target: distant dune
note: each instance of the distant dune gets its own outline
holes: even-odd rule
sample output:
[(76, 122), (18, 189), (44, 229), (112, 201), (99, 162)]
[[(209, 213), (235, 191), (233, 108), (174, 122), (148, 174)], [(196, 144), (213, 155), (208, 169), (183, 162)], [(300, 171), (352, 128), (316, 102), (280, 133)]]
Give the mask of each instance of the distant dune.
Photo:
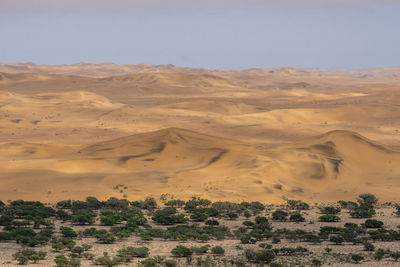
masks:
[(370, 70), (368, 75), (352, 72), (326, 72), (319, 70), (303, 70), (290, 68), (272, 69), (253, 69), (240, 71), (182, 68), (171, 65), (155, 66), (150, 65), (80, 64), (60, 66), (2, 63), (0, 67), (0, 191), (3, 200), (20, 198), (53, 201), (68, 198), (82, 199), (88, 195), (95, 195), (101, 198), (121, 195), (113, 189), (116, 184), (127, 185), (127, 198), (135, 199), (168, 193), (184, 198), (196, 195), (216, 200), (262, 200), (266, 202), (280, 202), (284, 196), (312, 201), (325, 201), (354, 198), (358, 193), (371, 192), (383, 200), (400, 201), (397, 189), (400, 179), (400, 93), (398, 89), (400, 84), (396, 68)]

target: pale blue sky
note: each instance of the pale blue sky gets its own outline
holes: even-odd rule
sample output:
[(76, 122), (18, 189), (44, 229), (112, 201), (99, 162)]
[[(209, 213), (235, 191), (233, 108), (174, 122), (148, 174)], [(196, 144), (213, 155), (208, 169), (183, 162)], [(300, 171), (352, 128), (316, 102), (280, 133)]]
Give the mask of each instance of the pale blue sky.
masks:
[(205, 0), (182, 7), (182, 0), (164, 0), (161, 4), (155, 0), (148, 0), (145, 5), (141, 0), (135, 1), (116, 0), (112, 1), (98, 0), (98, 6), (91, 0), (81, 2), (72, 0), (69, 6), (50, 4), (49, 0), (38, 0), (36, 4), (27, 5), (27, 0), (0, 0), (0, 62), (33, 62), (41, 64), (70, 64), (80, 62), (98, 63), (111, 62), (119, 64), (173, 64), (181, 66), (238, 69), (257, 67), (270, 68), (289, 66), (302, 68), (317, 67), (353, 69), (400, 65), (400, 1), (390, 1), (326, 0), (330, 4), (322, 4), (317, 1), (307, 0), (266, 1), (248, 0), (248, 2), (215, 0), (218, 4)]

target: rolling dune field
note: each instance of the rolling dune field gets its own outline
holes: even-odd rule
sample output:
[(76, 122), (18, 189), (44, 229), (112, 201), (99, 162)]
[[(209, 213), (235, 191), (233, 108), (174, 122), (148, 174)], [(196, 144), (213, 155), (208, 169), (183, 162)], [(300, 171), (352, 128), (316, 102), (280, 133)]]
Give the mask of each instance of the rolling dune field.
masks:
[(121, 195), (112, 188), (119, 183), (127, 186), (126, 195), (127, 199), (139, 199), (151, 195), (158, 196), (164, 193), (187, 199), (195, 195), (215, 200), (255, 200), (273, 203), (282, 202), (282, 196), (316, 202), (352, 199), (360, 193), (373, 192), (383, 201), (400, 201), (400, 197), (394, 189), (400, 185), (400, 77), (396, 68), (353, 71), (303, 70), (289, 68), (277, 69), (253, 69), (240, 71), (182, 68), (171, 65), (159, 66), (145, 65), (83, 64), (56, 66), (2, 63), (0, 67), (0, 194), (4, 200), (19, 199), (53, 202), (65, 199), (84, 199), (88, 194), (106, 198)]

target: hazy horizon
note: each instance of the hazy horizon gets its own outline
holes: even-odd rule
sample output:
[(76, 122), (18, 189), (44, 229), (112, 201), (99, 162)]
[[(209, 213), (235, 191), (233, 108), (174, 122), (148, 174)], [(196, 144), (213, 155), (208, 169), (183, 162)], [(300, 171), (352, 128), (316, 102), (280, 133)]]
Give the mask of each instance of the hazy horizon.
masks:
[(87, 62), (98, 64), (105, 62), (112, 62), (119, 65), (126, 64), (143, 64), (162, 65), (171, 64), (179, 66), (221, 69), (276, 68), (282, 67), (342, 69), (346, 70), (400, 66), (400, 15), (400, 3), (395, 1), (357, 0), (344, 1), (340, 0), (320, 1), (307, 0), (265, 1), (254, 0), (246, 1), (239, 0), (231, 1), (222, 0), (201, 2), (193, 1), (172, 0), (167, 2), (155, 0), (144, 1), (140, 0), (131, 1), (121, 0), (111, 2), (102, 0), (94, 2), (91, 0), (79, 1), (20, 0), (16, 1), (4, 0), (0, 2), (0, 29), (2, 33), (2, 41), (0, 45), (0, 62), (34, 62), (38, 64), (60, 65)]

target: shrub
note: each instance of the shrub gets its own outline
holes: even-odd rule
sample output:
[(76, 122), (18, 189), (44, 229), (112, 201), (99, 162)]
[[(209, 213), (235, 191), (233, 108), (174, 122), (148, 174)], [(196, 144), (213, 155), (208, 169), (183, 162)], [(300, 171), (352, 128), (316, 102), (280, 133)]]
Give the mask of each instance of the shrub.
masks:
[(364, 250), (367, 251), (373, 251), (375, 250), (375, 246), (371, 243), (369, 242), (365, 242), (363, 243), (364, 247)]
[(192, 255), (193, 254), (193, 250), (182, 245), (177, 245), (173, 250), (172, 248), (171, 252), (174, 256), (179, 257), (188, 257)]
[(322, 266), (322, 264), (321, 260), (317, 259), (314, 259), (311, 261), (313, 267), (314, 266)]
[(378, 201), (378, 197), (377, 199), (375, 195), (368, 193), (364, 193), (366, 194), (360, 194), (357, 200), (360, 204), (365, 203), (371, 204), (372, 205), (376, 205)]
[(177, 212), (176, 208), (172, 207), (166, 207), (166, 208), (159, 210), (157, 210), (152, 218), (152, 220), (156, 222), (157, 223), (165, 225), (170, 225), (178, 223), (183, 223), (187, 221), (187, 220), (183, 214), (176, 214)]
[(219, 223), (217, 220), (208, 220), (204, 222), (206, 223), (204, 224), (208, 225), (212, 225), (216, 226), (220, 224)]
[(400, 216), (400, 205), (398, 204), (395, 205), (396, 211), (397, 212), (395, 212), (397, 216)]
[(164, 263), (165, 267), (175, 267), (177, 266), (177, 262), (173, 260), (165, 260)]
[(287, 204), (290, 209), (303, 210), (308, 210), (310, 208), (309, 204), (306, 203), (299, 200), (291, 200), (284, 197), (284, 200), (286, 200)]
[(63, 255), (57, 255), (54, 260), (54, 261), (56, 264), (56, 266), (60, 267), (64, 267), (68, 266), (69, 262), (67, 258)]
[(268, 264), (274, 260), (275, 258), (275, 253), (271, 250), (263, 250), (261, 251), (256, 253), (254, 261), (258, 263), (263, 263)]
[(117, 258), (110, 258), (106, 252), (105, 251), (103, 257), (98, 257), (100, 258), (95, 259), (95, 264), (97, 265), (101, 265), (109, 267), (112, 267), (118, 265), (120, 262), (121, 261)]
[(397, 262), (400, 257), (400, 251), (396, 251), (394, 252), (389, 252), (389, 256), (395, 260)]
[(273, 220), (280, 221), (286, 221), (288, 214), (288, 213), (284, 211), (279, 209), (279, 210), (274, 211), (272, 214), (272, 216)]
[(208, 248), (207, 246), (204, 246), (200, 247), (193, 247), (191, 248), (195, 254), (204, 254), (208, 252)]
[(125, 257), (130, 256), (127, 258), (131, 257), (134, 257), (145, 258), (149, 256), (149, 249), (146, 247), (128, 247), (119, 250), (117, 256), (122, 258)]
[(224, 255), (225, 251), (221, 246), (216, 246), (211, 249), (212, 254), (223, 255)]
[(234, 212), (229, 212), (226, 214), (227, 216), (230, 220), (234, 220), (238, 218), (238, 215)]
[(65, 227), (61, 226), (60, 229), (61, 232), (63, 236), (69, 238), (73, 238), (77, 237), (77, 234), (73, 229), (69, 227)]
[(272, 249), (272, 245), (267, 243), (260, 243), (258, 246), (264, 249)]
[(289, 220), (293, 222), (304, 222), (305, 220), (305, 219), (300, 213), (296, 212), (297, 213), (292, 213), (290, 216)]
[(190, 219), (196, 222), (200, 222), (205, 221), (208, 217), (208, 215), (204, 213), (200, 212), (196, 212), (190, 216)]
[(258, 216), (255, 219), (255, 226), (254, 228), (261, 231), (262, 233), (267, 232), (272, 230), (272, 228), (267, 218), (266, 217)]
[(164, 205), (168, 206), (177, 207), (183, 207), (185, 205), (185, 201), (181, 200), (169, 200), (169, 201), (164, 204)]
[(46, 252), (38, 252), (34, 250), (30, 249), (23, 249), (23, 250), (16, 252), (13, 256), (14, 259), (17, 260), (20, 265), (24, 265), (28, 263), (30, 261), (32, 261), (34, 264), (41, 260), (45, 259), (46, 255), (47, 255)]
[(319, 219), (320, 221), (325, 222), (336, 222), (340, 221), (340, 217), (336, 215), (330, 214), (326, 214), (319, 217)]
[(381, 249), (376, 250), (374, 254), (374, 258), (377, 260), (381, 260), (386, 254), (386, 251), (380, 248)]
[(339, 207), (329, 206), (325, 207), (324, 207), (320, 209), (321, 213), (326, 214), (337, 214), (342, 210)]
[(341, 244), (345, 241), (343, 237), (341, 236), (331, 236), (330, 239), (330, 241), (336, 243), (334, 244), (339, 245)]
[(96, 215), (91, 211), (89, 210), (85, 210), (87, 211), (79, 211), (72, 215), (72, 221), (74, 224), (85, 225), (83, 224), (88, 224), (90, 225), (94, 223)]
[(383, 222), (378, 220), (373, 219), (370, 219), (366, 220), (364, 224), (366, 228), (383, 228), (381, 227), (385, 224)]
[(85, 251), (83, 247), (79, 246), (76, 246), (72, 248), (71, 251), (73, 253), (75, 253), (80, 257), (83, 252)]
[(100, 231), (93, 236), (99, 240), (97, 241), (99, 241), (104, 244), (109, 244), (116, 243), (114, 242), (118, 239), (115, 236), (107, 232), (105, 233)]
[(112, 212), (113, 211), (101, 211), (101, 217), (100, 221), (102, 225), (111, 226), (112, 226), (123, 221), (123, 217), (120, 214)]
[(351, 258), (355, 263), (358, 263), (364, 259), (364, 256), (363, 256), (359, 254), (353, 254), (352, 253)]
[(158, 265), (158, 261), (156, 259), (152, 258), (148, 258), (145, 260), (140, 262), (140, 265), (146, 267), (154, 267)]

